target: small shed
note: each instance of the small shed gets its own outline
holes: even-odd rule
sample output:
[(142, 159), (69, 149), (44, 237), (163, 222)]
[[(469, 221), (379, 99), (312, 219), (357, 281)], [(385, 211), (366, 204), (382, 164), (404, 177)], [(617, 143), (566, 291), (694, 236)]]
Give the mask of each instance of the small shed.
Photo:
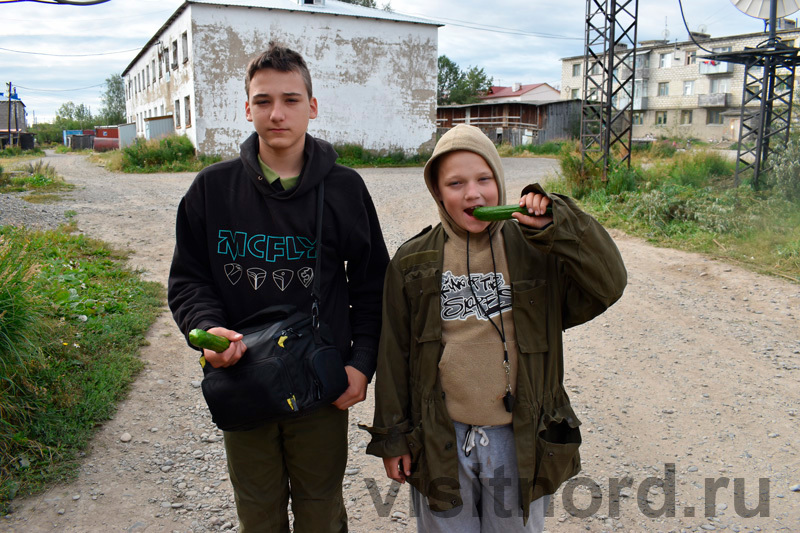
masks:
[(161, 138), (176, 133), (176, 131), (172, 115), (168, 115), (164, 116), (154, 117), (144, 119), (145, 127), (145, 138), (148, 140)]

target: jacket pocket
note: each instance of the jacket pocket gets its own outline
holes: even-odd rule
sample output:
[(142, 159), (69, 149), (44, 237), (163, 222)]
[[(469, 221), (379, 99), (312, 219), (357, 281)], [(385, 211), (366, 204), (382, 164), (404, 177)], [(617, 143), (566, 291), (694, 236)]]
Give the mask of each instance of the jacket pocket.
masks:
[(547, 311), (548, 307), (547, 294), (547, 283), (543, 280), (524, 280), (513, 283), (513, 310), (517, 341), (521, 353), (540, 353), (548, 351), (547, 328)]
[(417, 342), (427, 342), (441, 339), (441, 322), (439, 311), (441, 305), (440, 298), (441, 287), (438, 279), (434, 276), (414, 279), (406, 282), (405, 286), (408, 297), (411, 303), (412, 333)]
[(562, 483), (577, 473), (580, 469), (579, 447), (582, 441), (581, 434), (579, 428), (580, 422), (569, 405), (565, 405), (543, 415), (539, 425), (536, 441), (536, 449), (539, 460), (536, 477), (536, 487), (544, 494), (553, 494)]

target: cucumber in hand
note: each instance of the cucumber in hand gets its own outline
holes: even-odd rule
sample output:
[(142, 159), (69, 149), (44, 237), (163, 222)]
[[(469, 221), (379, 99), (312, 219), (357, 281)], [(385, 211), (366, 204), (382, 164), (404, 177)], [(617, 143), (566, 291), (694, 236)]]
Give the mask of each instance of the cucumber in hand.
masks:
[(223, 352), (229, 347), (230, 341), (223, 337), (209, 333), (207, 331), (200, 329), (194, 329), (189, 332), (189, 342), (196, 347), (207, 349), (217, 352)]
[[(486, 206), (475, 208), (472, 215), (479, 220), (486, 221), (492, 221), (510, 219), (512, 218), (512, 213), (517, 212), (527, 215), (531, 214), (527, 212), (527, 208), (521, 207), (518, 205), (506, 205), (502, 206)], [(544, 216), (552, 216), (552, 207), (548, 205)]]

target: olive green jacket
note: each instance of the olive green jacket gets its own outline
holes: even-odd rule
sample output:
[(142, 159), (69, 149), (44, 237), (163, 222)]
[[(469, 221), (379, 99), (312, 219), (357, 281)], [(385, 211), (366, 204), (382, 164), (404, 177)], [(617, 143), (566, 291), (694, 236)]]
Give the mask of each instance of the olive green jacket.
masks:
[[(539, 231), (508, 220), (502, 228), (513, 293), (513, 314), (519, 350), (516, 402), (513, 411), (513, 426), (518, 465), (522, 511), (526, 521), (530, 503), (541, 496), (554, 493), (562, 483), (579, 472), (580, 423), (573, 410), (563, 386), (564, 373), (562, 331), (595, 318), (621, 297), (628, 278), (618, 249), (604, 228), (567, 197), (552, 194), (554, 224)], [(445, 405), (444, 394), (437, 374), (441, 351), (441, 282), (445, 231), (440, 224), (402, 245), (389, 265), (385, 279), (382, 329), (377, 367), (376, 404), (373, 427), (365, 427), (373, 436), (366, 453), (386, 458), (410, 454), (412, 458), (410, 484), (427, 497), (432, 511), (444, 511), (463, 504), (459, 493), (455, 431)], [(522, 192), (543, 192), (537, 184)]]

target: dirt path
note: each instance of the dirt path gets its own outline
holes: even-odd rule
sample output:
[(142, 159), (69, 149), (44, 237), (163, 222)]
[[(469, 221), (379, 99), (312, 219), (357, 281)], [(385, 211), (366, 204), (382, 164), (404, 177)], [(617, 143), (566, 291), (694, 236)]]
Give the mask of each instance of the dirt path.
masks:
[[(629, 270), (629, 284), (623, 299), (597, 320), (566, 332), (567, 374), (566, 385), (583, 425), (583, 475), (556, 495), (546, 530), (556, 532), (599, 531), (800, 531), (800, 386), (800, 286), (755, 274), (697, 255), (656, 248), (622, 234), (614, 233)], [(77, 481), (15, 503), (13, 513), (0, 521), (0, 528), (13, 532), (62, 531), (197, 532), (237, 529), (221, 438), (208, 417), (197, 383), (201, 372), (166, 310), (154, 325), (141, 357), (148, 363), (114, 418), (101, 427), (83, 460)], [(165, 283), (172, 251), (174, 215), (177, 203), (194, 176), (190, 174), (122, 175), (109, 173), (73, 155), (48, 156), (48, 162), (77, 187), (63, 202), (64, 210), (75, 210), (80, 231), (135, 252), (130, 261), (150, 279)], [(415, 531), (405, 486), (394, 501), (380, 461), (363, 453), (367, 438), (354, 424), (371, 420), (372, 395), (351, 411), (351, 453), (345, 491), (352, 532)], [(378, 209), (390, 252), (422, 227), (437, 220), (419, 169), (362, 170)], [(557, 167), (547, 159), (508, 159), (508, 191), (519, 191), (532, 175), (541, 180)], [(373, 505), (373, 497), (394, 505)]]

